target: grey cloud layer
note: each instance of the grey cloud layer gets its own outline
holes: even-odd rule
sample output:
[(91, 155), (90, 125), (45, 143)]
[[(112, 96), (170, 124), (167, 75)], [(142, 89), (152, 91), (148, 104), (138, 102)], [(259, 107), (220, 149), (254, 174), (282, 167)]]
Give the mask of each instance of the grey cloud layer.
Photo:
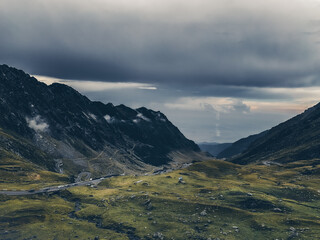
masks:
[(292, 87), (301, 86), (320, 85), (320, 54), (319, 35), (320, 25), (316, 15), (320, 8), (318, 2), (309, 0), (303, 1), (249, 1), (213, 1), (209, 0), (189, 1), (174, 0), (170, 1), (141, 0), (133, 1), (103, 1), (99, 0), (87, 1), (36, 1), (2, 0), (0, 4), (0, 49), (1, 53), (0, 61), (23, 68), (32, 73), (62, 78), (113, 81), (135, 81), (171, 85), (188, 90), (199, 87), (200, 94), (211, 95), (200, 89), (212, 88), (216, 85), (251, 86), (265, 87), (270, 86), (287, 86)]
[(305, 106), (311, 106), (318, 97), (320, 82), (320, 0), (314, 0), (142, 0), (49, 0), (0, 0), (0, 63), (4, 63), (23, 69), (31, 74), (48, 76), (66, 79), (87, 80), (94, 84), (93, 80), (115, 82), (135, 82), (152, 84), (158, 88), (154, 91), (135, 88), (116, 89), (82, 92), (92, 99), (118, 104), (123, 103), (132, 107), (144, 106), (163, 111), (188, 137), (200, 141), (233, 141), (239, 138), (262, 131), (294, 115)]

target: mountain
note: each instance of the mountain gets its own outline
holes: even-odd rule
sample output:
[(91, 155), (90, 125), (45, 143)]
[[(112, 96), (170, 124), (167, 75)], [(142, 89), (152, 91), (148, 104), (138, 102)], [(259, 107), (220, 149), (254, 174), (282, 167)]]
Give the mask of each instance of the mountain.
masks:
[(202, 151), (209, 152), (211, 155), (215, 157), (221, 152), (227, 148), (231, 146), (231, 143), (199, 143), (198, 145)]
[(250, 145), (250, 144), (263, 136), (268, 132), (266, 131), (265, 131), (258, 134), (251, 135), (245, 138), (243, 138), (231, 144), (217, 155), (217, 158), (221, 158), (219, 159), (225, 158), (229, 158), (237, 155), (240, 154), (246, 150)]
[(69, 86), (55, 83), (49, 86), (38, 81), (34, 78), (20, 70), (4, 65), (0, 65), (0, 128), (3, 133), (0, 137), (0, 150), (8, 151), (49, 169), (70, 174), (77, 174), (81, 172), (88, 172), (97, 176), (106, 174), (152, 170), (153, 166), (158, 166), (170, 163), (174, 160), (175, 153), (197, 153), (201, 150), (193, 141), (186, 139), (182, 133), (169, 121), (163, 113), (144, 108), (132, 109), (123, 105), (115, 106), (111, 103), (105, 104), (98, 102), (91, 101)]
[(256, 140), (241, 154), (230, 159), (232, 162), (240, 164), (246, 164), (258, 161), (272, 161), (280, 163), (285, 163), (300, 160), (320, 159), (320, 103), (319, 103), (293, 118), (274, 127), (266, 132), (265, 135)]

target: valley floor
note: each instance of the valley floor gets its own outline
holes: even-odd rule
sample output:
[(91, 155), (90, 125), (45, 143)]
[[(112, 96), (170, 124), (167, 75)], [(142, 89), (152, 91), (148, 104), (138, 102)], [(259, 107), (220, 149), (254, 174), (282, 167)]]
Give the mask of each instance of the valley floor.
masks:
[[(120, 240), (127, 239), (131, 240), (146, 239), (223, 239), (227, 240), (256, 239), (320, 239), (320, 160), (301, 161), (284, 165), (269, 164), (241, 166), (222, 161), (213, 160), (194, 164), (187, 168), (159, 175), (149, 176), (121, 176), (103, 180), (96, 187), (84, 186), (78, 186), (60, 191), (23, 196), (12, 196), (0, 195), (0, 239), (105, 239)], [(29, 182), (30, 188), (35, 189), (51, 184), (41, 182), (41, 178)], [(0, 187), (6, 186), (10, 189), (16, 188), (17, 184), (3, 178)], [(53, 183), (66, 184), (63, 180), (55, 175)], [(24, 184), (24, 189), (28, 189), (28, 184)]]

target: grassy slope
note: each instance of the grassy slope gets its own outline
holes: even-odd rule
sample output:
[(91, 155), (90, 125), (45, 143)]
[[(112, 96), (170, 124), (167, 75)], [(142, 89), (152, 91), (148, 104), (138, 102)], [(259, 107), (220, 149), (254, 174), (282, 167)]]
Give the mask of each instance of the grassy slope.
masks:
[[(292, 163), (285, 166), (271, 166), (255, 165), (241, 166), (221, 161), (211, 161), (195, 164), (187, 169), (156, 176), (126, 176), (109, 179), (101, 183), (98, 188), (78, 187), (63, 191), (58, 194), (23, 197), (2, 197), (0, 204), (0, 239), (22, 239), (37, 236), (38, 239), (93, 239), (98, 236), (102, 239), (162, 239), (195, 239), (206, 239), (211, 238), (230, 239), (318, 239), (320, 235), (320, 197), (319, 190), (320, 160)], [(183, 177), (184, 183), (178, 183), (178, 177)]]
[(0, 148), (1, 159), (0, 164), (0, 190), (20, 190), (38, 188), (42, 188), (47, 186), (58, 185), (69, 181), (68, 177), (65, 175), (58, 174), (47, 170), (15, 154), (6, 151)]
[[(56, 185), (70, 181), (67, 176), (48, 171), (47, 163), (52, 168), (53, 166), (52, 159), (47, 159), (45, 154), (40, 151), (25, 139), (16, 137), (14, 135), (4, 131), (0, 127), (0, 142), (1, 140), (0, 149), (0, 190), (6, 189), (11, 190), (15, 189), (20, 190), (36, 188), (41, 188), (52, 185)], [(39, 161), (32, 162), (21, 156), (26, 155), (32, 159), (36, 159)], [(6, 148), (11, 149), (11, 151), (6, 150)]]

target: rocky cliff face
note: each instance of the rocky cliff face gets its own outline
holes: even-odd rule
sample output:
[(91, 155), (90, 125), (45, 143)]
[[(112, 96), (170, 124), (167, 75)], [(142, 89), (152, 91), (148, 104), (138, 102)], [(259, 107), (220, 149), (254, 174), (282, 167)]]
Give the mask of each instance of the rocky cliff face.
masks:
[[(57, 171), (67, 171), (73, 174), (83, 171), (88, 171), (99, 175), (113, 172), (134, 171), (161, 165), (171, 162), (170, 153), (174, 151), (189, 152), (198, 152), (199, 148), (194, 142), (187, 139), (182, 134), (162, 113), (144, 108), (132, 109), (123, 105), (116, 106), (99, 102), (93, 102), (70, 87), (60, 84), (45, 85), (22, 71), (0, 64), (0, 128), (7, 132), (27, 142), (43, 152), (47, 156), (48, 166), (55, 165)], [(29, 160), (36, 161), (29, 156)]]

